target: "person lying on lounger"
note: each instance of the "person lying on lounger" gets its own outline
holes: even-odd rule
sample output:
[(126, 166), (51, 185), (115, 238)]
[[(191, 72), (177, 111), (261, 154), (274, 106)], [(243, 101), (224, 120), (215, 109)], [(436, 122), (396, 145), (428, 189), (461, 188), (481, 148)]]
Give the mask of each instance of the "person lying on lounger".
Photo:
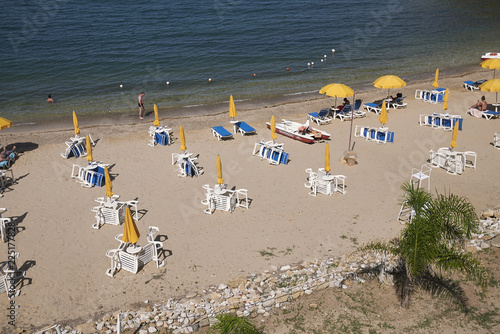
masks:
[(322, 137), (322, 135), (320, 131), (317, 131), (313, 129), (309, 126), (300, 126), (298, 130), (300, 134), (305, 135), (310, 134), (314, 136), (314, 137), (318, 139)]

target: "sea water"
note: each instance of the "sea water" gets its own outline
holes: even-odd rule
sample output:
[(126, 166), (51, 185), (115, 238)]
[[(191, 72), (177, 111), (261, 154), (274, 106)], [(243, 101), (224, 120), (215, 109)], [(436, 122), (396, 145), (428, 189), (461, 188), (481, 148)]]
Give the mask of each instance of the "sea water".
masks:
[[(381, 75), (394, 74), (406, 80), (425, 74), (432, 82), (435, 69), (443, 70), (479, 64), (481, 55), (490, 51), (500, 51), (500, 1), (413, 1), (407, 0), (383, 1), (347, 0), (327, 1), (293, 0), (285, 1), (269, 0), (147, 1), (41, 0), (37, 1), (3, 0), (0, 23), (2, 51), (0, 55), (0, 116), (22, 123), (35, 123), (69, 116), (74, 109), (80, 115), (138, 114), (137, 97), (141, 91), (146, 91), (145, 104), (148, 111), (156, 103), (164, 115), (174, 111), (179, 114), (189, 114), (191, 109), (226, 105), (231, 94), (237, 101), (251, 101), (316, 92), (324, 85), (337, 82), (355, 86), (370, 84)], [(45, 102), (49, 93), (56, 101), (53, 105)]]

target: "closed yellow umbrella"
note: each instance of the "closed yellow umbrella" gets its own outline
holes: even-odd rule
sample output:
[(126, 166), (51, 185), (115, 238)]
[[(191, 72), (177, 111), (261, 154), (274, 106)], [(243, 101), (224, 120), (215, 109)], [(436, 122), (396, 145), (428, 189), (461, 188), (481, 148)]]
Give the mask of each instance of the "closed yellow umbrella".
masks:
[(88, 135), (86, 135), (86, 146), (87, 154), (86, 158), (90, 163), (93, 159), (92, 154), (92, 147), (91, 142)]
[(387, 75), (380, 77), (372, 83), (376, 88), (387, 89), (388, 89), (388, 97), (389, 95), (389, 90), (392, 88), (400, 88), (406, 86), (406, 82), (397, 76), (393, 75)]
[(76, 135), (80, 134), (80, 130), (79, 128), (78, 121), (75, 111), (73, 111), (73, 121), (75, 130), (74, 131), (75, 135)]
[(105, 179), (106, 191), (105, 195), (110, 198), (113, 196), (112, 185), (110, 177), (108, 168), (106, 167), (104, 168), (105, 174)]
[(185, 142), (185, 136), (182, 124), (180, 127), (180, 135), (181, 145), (180, 150), (185, 151), (187, 148)]
[(276, 129), (275, 122), (275, 118), (273, 114), (272, 116), (270, 126), (271, 127), (272, 139), (273, 141), (277, 139)]
[(346, 85), (337, 83), (332, 83), (334, 84), (329, 84), (321, 88), (322, 89), (318, 92), (321, 94), (325, 94), (328, 96), (335, 97), (335, 106), (337, 106), (337, 97), (349, 97), (354, 95), (354, 90)]
[(493, 79), (489, 80), (480, 85), (479, 88), (482, 90), (480, 91), (496, 92), (496, 103), (498, 103), (498, 93), (500, 90), (500, 79)]
[(458, 125), (459, 121), (455, 122), (452, 135), (452, 140), (451, 145), (450, 145), (452, 149), (456, 147), (457, 145), (456, 141), (458, 134)]
[(233, 96), (231, 94), (229, 104), (229, 116), (230, 118), (234, 118), (238, 115), (237, 114), (234, 102)]
[(388, 120), (388, 114), (385, 100), (383, 100), (382, 106), (381, 113), (378, 120), (383, 125), (387, 124)]
[(156, 104), (154, 106), (154, 112), (155, 118), (154, 123), (153, 121), (154, 126), (159, 127), (160, 125), (159, 117), (158, 112), (158, 108)]
[(495, 77), (495, 73), (496, 69), (500, 69), (500, 59), (496, 58), (491, 58), (482, 62), (481, 65), (483, 68), (494, 69), (494, 79)]
[(432, 85), (435, 88), (439, 87), (438, 81), (439, 73), (439, 69), (436, 69), (435, 75), (435, 79)]
[(13, 122), (2, 117), (0, 117), (0, 130), (2, 130), (8, 128), (12, 126)]
[(448, 108), (449, 91), (450, 90), (446, 89), (443, 99), (443, 110), (447, 110)]
[(329, 173), (331, 169), (330, 162), (330, 156), (329, 145), (330, 144), (326, 143), (325, 148), (325, 170), (328, 174)]
[(129, 207), (127, 206), (125, 210), (125, 215), (124, 226), (123, 230), (122, 241), (126, 243), (130, 243), (134, 244), (137, 243), (140, 237), (140, 234), (137, 227), (134, 219), (133, 218)]
[(221, 160), (219, 155), (217, 155), (217, 160), (216, 164), (217, 172), (217, 184), (222, 185), (224, 183), (224, 179), (222, 177), (222, 169)]

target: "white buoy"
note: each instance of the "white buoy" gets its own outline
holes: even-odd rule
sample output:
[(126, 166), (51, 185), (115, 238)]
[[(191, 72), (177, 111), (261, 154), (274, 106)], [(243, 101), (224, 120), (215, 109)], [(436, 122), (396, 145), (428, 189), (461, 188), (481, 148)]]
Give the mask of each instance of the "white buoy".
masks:
[(169, 85), (169, 81), (168, 82), (167, 80), (166, 85)]
[(120, 88), (123, 88), (123, 86), (124, 85), (120, 84)]
[(324, 58), (327, 58), (327, 55), (324, 55)]
[(307, 63), (307, 66), (311, 66), (311, 63)]
[(325, 60), (321, 59), (320, 61), (323, 62)]
[(208, 78), (208, 81), (211, 82), (213, 80), (210, 78)]
[(335, 53), (336, 52), (335, 49), (332, 49), (332, 53)]
[(311, 62), (311, 65), (314, 65), (314, 62)]

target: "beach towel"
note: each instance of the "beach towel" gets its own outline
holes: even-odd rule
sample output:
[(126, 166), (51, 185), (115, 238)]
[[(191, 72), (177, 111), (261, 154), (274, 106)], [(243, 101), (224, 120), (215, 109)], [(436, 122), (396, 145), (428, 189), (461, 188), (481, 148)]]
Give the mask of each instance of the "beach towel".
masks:
[(475, 117), (480, 118), (482, 117), (483, 112), (475, 108), (470, 108), (469, 111), (470, 114)]

